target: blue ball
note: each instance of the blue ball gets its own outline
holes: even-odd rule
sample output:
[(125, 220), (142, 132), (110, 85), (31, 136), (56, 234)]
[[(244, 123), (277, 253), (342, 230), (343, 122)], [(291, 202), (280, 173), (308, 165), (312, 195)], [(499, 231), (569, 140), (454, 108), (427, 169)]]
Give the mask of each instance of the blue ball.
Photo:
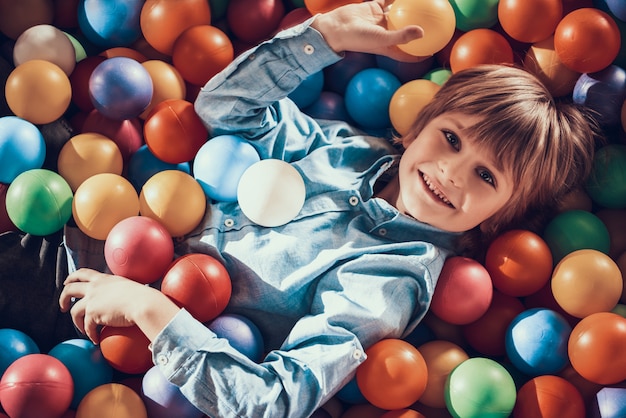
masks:
[(589, 405), (588, 418), (620, 418), (626, 416), (626, 388), (623, 384), (616, 386), (609, 386), (601, 388), (591, 400)]
[(555, 374), (563, 369), (568, 362), (568, 355), (567, 346), (572, 327), (562, 315), (555, 311), (544, 308), (533, 308), (525, 311), (516, 316), (507, 329), (505, 337), (505, 346), (507, 355), (512, 364), (521, 372), (530, 376), (536, 376), (546, 374)]
[(141, 396), (146, 408), (147, 414), (150, 418), (200, 418), (205, 415), (193, 405), (182, 393), (179, 387), (168, 381), (157, 366), (152, 366), (144, 375), (142, 379), (142, 391)]
[(90, 391), (98, 386), (112, 382), (113, 378), (113, 370), (111, 366), (103, 356), (100, 348), (88, 340), (84, 339), (72, 339), (60, 343), (53, 347), (48, 353), (51, 356), (55, 357), (65, 365), (71, 374), (74, 384), (74, 395), (71, 404), (71, 408), (76, 408), (85, 395)]
[(324, 84), (324, 75), (322, 70), (313, 74), (308, 77), (294, 90), (287, 96), (301, 109), (303, 109), (315, 102), (319, 97), (322, 91)]
[(365, 69), (377, 67), (375, 55), (365, 53), (346, 51), (343, 59), (327, 67), (323, 70), (325, 75), (325, 88), (326, 90), (335, 92), (343, 96), (350, 81), (356, 74)]
[(45, 159), (46, 151), (45, 141), (39, 129), (32, 123), (15, 116), (6, 116), (0, 118), (0, 183), (9, 184), (20, 174), (31, 169), (38, 169), (42, 167)]
[(344, 97), (347, 110), (352, 119), (360, 126), (367, 129), (383, 129), (391, 126), (389, 111), (389, 105), (392, 97), (401, 84), (397, 77), (388, 71), (383, 69), (375, 68), (370, 68), (357, 73), (350, 81), (347, 87)]
[(262, 360), (264, 352), (264, 343), (262, 335), (257, 326), (250, 320), (244, 316), (233, 314), (222, 314), (207, 324), (207, 327), (213, 331), (219, 338), (225, 338), (231, 346), (251, 360), (257, 362)]
[(141, 34), (140, 19), (141, 10), (146, 0), (80, 0), (78, 6), (77, 14), (79, 27), (86, 38), (92, 43), (105, 48), (130, 45), (139, 38)]
[(191, 173), (190, 164), (186, 162), (175, 164), (165, 162), (156, 157), (150, 150), (147, 145), (144, 144), (135, 151), (131, 156), (129, 160), (127, 172), (127, 178), (139, 193), (146, 181), (159, 172), (167, 170), (179, 170), (189, 174)]
[(39, 348), (32, 338), (23, 332), (15, 329), (7, 328), (0, 329), (0, 377), (14, 361), (23, 356), (31, 354), (40, 354), (40, 349)]
[(320, 119), (342, 121), (349, 123), (353, 122), (348, 113), (345, 105), (345, 101), (343, 97), (337, 93), (329, 91), (322, 91), (317, 100), (303, 110), (303, 112), (316, 119)]
[(206, 195), (210, 198), (218, 201), (233, 202), (237, 200), (237, 188), (244, 171), (256, 162), (260, 161), (260, 157), (256, 150), (247, 140), (235, 135), (222, 135), (210, 138), (198, 151), (194, 159), (192, 170), (194, 174), (194, 178), (198, 181)]
[(150, 103), (153, 93), (153, 85), (151, 76), (142, 64), (131, 58), (125, 57), (113, 57), (105, 60), (94, 69), (89, 79), (89, 94), (93, 105), (103, 115), (115, 120), (123, 120), (135, 118), (141, 114)]
[(608, 13), (611, 14), (623, 22), (626, 21), (626, 3), (622, 0), (594, 0), (593, 3), (595, 7)]
[(617, 65), (612, 65), (596, 73), (585, 73), (581, 74), (574, 87), (573, 94), (573, 101), (578, 104), (586, 106), (596, 112), (595, 116), (601, 125), (607, 127), (611, 127), (618, 126), (621, 122), (621, 109), (623, 104), (626, 99), (626, 71)]
[(356, 377), (354, 377), (336, 393), (336, 397), (341, 401), (345, 403), (354, 405), (359, 404), (363, 404), (368, 402), (358, 386), (357, 382)]

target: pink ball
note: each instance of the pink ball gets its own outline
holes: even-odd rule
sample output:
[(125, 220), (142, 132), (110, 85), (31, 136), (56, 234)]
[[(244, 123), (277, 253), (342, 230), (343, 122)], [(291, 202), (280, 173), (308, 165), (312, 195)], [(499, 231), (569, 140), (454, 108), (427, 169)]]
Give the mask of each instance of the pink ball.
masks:
[(106, 239), (104, 249), (106, 263), (113, 274), (120, 275), (144, 284), (153, 283), (162, 277), (173, 259), (174, 249), (172, 238), (166, 228), (157, 220), (142, 216), (133, 216), (117, 223), (111, 230)]
[(459, 325), (468, 324), (480, 318), (489, 308), (493, 294), (493, 287), (491, 278), (484, 266), (472, 259), (464, 257), (451, 257), (445, 262), (433, 294), (431, 309), (436, 316), (449, 323)]

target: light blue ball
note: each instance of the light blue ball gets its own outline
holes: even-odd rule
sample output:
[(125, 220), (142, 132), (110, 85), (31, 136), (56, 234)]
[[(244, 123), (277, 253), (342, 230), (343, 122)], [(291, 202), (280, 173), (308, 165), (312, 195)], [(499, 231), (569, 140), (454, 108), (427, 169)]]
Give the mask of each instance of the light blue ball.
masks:
[(146, 0), (80, 0), (78, 6), (77, 14), (79, 27), (86, 38), (93, 43), (99, 46), (106, 48), (121, 46), (129, 46), (141, 36), (140, 18), (141, 10)]
[(383, 129), (391, 126), (389, 111), (389, 105), (392, 97), (401, 84), (398, 78), (389, 71), (378, 68), (368, 68), (357, 73), (350, 81), (347, 86), (344, 96), (346, 108), (352, 119), (361, 127), (368, 129)]
[(19, 174), (32, 169), (38, 169), (42, 167), (45, 159), (46, 151), (46, 146), (43, 136), (38, 128), (30, 122), (15, 116), (6, 116), (0, 118), (0, 183), (10, 184)]
[(207, 196), (215, 201), (233, 202), (237, 201), (237, 188), (244, 171), (256, 162), (260, 161), (260, 157), (256, 150), (247, 140), (235, 135), (221, 135), (212, 138), (201, 147), (195, 156), (192, 169), (195, 178), (199, 183)]

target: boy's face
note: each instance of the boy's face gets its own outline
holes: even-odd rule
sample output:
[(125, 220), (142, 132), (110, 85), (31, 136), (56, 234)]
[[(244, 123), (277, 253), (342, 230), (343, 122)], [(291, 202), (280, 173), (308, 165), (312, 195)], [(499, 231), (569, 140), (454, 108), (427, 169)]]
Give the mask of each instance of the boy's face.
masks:
[(472, 229), (493, 215), (505, 205), (512, 195), (514, 186), (511, 173), (497, 168), (494, 159), (494, 154), (491, 150), (478, 146), (464, 129), (480, 121), (475, 117), (460, 113), (446, 113), (437, 117), (427, 124), (416, 138), (404, 138), (405, 149), (399, 165), (399, 188), (396, 205), (400, 211), (423, 222), (447, 231), (460, 232)]

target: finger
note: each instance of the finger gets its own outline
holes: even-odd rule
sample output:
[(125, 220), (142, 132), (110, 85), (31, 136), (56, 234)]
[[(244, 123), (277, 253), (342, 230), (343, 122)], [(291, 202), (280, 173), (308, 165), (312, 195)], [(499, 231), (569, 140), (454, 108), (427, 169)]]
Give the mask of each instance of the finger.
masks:
[(70, 311), (70, 313), (73, 322), (76, 327), (81, 333), (85, 334), (85, 323), (84, 325), (85, 317), (85, 302), (79, 299), (74, 305)]
[(72, 308), (72, 304), (78, 299), (82, 299), (85, 295), (87, 290), (87, 283), (79, 282), (73, 282), (65, 285), (59, 297), (59, 304), (62, 312), (66, 312)]
[(64, 285), (69, 283), (80, 282), (85, 282), (93, 280), (97, 276), (98, 272), (97, 271), (85, 268), (82, 268), (75, 271), (68, 275), (64, 282)]
[(100, 336), (100, 326), (94, 321), (90, 319), (84, 322), (84, 332), (91, 341), (95, 344), (99, 344)]

